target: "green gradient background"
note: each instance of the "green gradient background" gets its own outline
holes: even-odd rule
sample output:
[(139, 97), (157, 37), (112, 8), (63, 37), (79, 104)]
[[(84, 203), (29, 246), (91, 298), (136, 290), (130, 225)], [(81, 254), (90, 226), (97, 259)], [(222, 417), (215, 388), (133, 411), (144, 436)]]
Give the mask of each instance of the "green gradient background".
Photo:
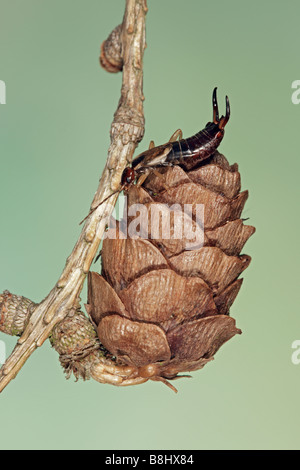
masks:
[[(299, 407), (300, 367), (291, 362), (291, 343), (300, 337), (299, 296), (299, 136), (300, 107), (291, 103), (291, 83), (299, 78), (299, 1), (244, 1), (148, 0), (147, 31), (144, 77), (146, 132), (139, 150), (145, 149), (151, 139), (163, 144), (179, 126), (187, 137), (202, 128), (211, 117), (211, 94), (214, 86), (218, 86), (220, 106), (223, 113), (226, 93), (230, 98), (232, 116), (220, 149), (232, 163), (238, 161), (244, 189), (249, 189), (250, 196), (243, 214), (258, 230), (246, 245), (245, 252), (252, 256), (252, 263), (245, 273), (243, 287), (230, 312), (244, 333), (224, 345), (216, 355), (215, 360), (188, 380), (177, 381), (178, 395), (161, 384), (151, 383), (123, 389), (90, 381), (65, 380), (57, 355), (48, 342), (31, 356), (17, 377), (0, 396), (0, 449), (299, 449)], [(1, 176), (0, 181), (1, 247), (0, 287), (40, 302), (56, 282), (80, 232), (79, 222), (87, 212), (103, 168), (109, 144), (109, 129), (120, 95), (121, 75), (109, 75), (98, 66), (99, 45), (122, 19), (125, 0), (0, 0), (0, 79), (7, 83), (7, 104), (0, 107)], [(16, 340), (0, 334), (10, 353)], [(85, 302), (86, 288), (81, 296)]]

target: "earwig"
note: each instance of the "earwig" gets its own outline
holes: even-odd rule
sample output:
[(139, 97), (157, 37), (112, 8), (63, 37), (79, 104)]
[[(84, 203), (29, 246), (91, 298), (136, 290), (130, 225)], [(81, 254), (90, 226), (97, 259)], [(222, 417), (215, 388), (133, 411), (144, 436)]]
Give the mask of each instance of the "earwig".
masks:
[(212, 98), (213, 112), (213, 121), (207, 123), (206, 127), (191, 137), (186, 139), (182, 138), (182, 131), (179, 129), (173, 134), (167, 143), (155, 147), (153, 142), (150, 143), (149, 149), (138, 155), (132, 162), (131, 167), (126, 167), (122, 174), (120, 188), (111, 194), (90, 211), (88, 215), (81, 223), (88, 218), (91, 213), (95, 211), (98, 207), (113, 195), (129, 188), (136, 180), (139, 187), (145, 180), (151, 171), (159, 174), (156, 169), (161, 167), (178, 165), (187, 170), (191, 170), (202, 162), (210, 157), (216, 150), (222, 141), (224, 134), (224, 129), (230, 117), (230, 108), (228, 96), (226, 96), (226, 113), (219, 118), (219, 113), (217, 99), (217, 87), (214, 87)]

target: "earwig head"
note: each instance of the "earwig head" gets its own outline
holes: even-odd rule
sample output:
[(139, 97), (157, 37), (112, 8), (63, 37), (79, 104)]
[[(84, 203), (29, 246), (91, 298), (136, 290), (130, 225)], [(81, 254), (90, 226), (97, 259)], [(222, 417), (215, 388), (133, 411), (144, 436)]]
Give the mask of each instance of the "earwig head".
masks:
[(230, 108), (228, 96), (226, 96), (226, 113), (224, 117), (223, 114), (219, 120), (219, 115), (217, 99), (217, 87), (215, 87), (213, 91), (213, 95), (212, 99), (213, 105), (213, 122), (218, 125), (219, 129), (222, 131), (227, 123), (229, 119), (230, 115)]
[(126, 190), (130, 184), (134, 182), (135, 178), (135, 170), (130, 167), (126, 167), (122, 174), (121, 183), (121, 184)]

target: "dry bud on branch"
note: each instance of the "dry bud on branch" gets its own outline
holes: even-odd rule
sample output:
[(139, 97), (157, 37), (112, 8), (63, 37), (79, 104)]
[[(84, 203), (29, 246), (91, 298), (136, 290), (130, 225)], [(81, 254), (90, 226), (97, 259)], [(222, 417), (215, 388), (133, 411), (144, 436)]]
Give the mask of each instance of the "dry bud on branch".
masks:
[(107, 71), (111, 73), (116, 73), (122, 71), (123, 67), (122, 48), (121, 36), (122, 30), (122, 25), (118, 25), (112, 32), (108, 38), (102, 43), (101, 48), (101, 52), (99, 60), (102, 67)]
[(6, 289), (0, 296), (0, 331), (7, 334), (14, 336), (20, 336), (24, 330), (26, 325), (28, 322), (31, 313), (37, 305), (30, 300), (22, 296), (18, 296), (11, 293)]

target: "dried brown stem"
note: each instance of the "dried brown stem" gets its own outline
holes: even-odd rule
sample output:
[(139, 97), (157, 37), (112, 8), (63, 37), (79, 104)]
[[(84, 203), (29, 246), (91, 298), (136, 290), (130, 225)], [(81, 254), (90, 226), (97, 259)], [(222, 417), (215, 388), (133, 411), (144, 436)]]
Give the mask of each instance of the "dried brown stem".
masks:
[[(142, 91), (143, 75), (142, 65), (145, 45), (145, 16), (147, 11), (146, 0), (126, 0), (126, 4), (120, 37), (123, 63), (123, 75), (121, 97), (111, 128), (111, 144), (109, 148), (107, 162), (91, 206), (91, 210), (118, 187), (123, 169), (132, 158), (135, 148), (144, 135), (143, 95)], [(68, 315), (77, 310), (79, 306), (79, 297), (86, 276), (100, 244), (108, 219), (111, 214), (117, 198), (117, 193), (94, 211), (87, 220), (84, 226), (72, 252), (68, 258), (66, 264), (59, 280), (47, 296), (35, 309), (31, 315), (27, 326), (12, 353), (0, 371), (0, 392), (15, 377), (31, 354), (49, 337), (54, 326)]]

